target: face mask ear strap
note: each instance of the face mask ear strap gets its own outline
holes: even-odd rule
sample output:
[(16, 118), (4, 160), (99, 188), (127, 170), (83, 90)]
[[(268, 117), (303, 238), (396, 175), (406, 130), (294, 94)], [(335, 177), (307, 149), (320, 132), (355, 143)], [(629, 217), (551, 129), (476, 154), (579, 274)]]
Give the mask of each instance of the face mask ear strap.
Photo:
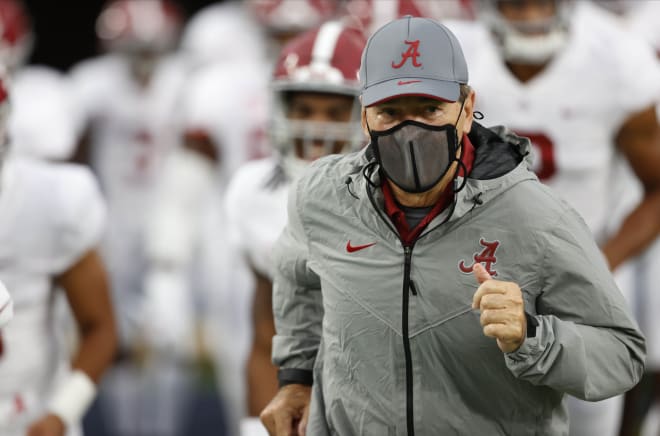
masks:
[(366, 127), (370, 137), (372, 137), (372, 131), (368, 123), (368, 119), (366, 115), (366, 108), (363, 108), (363, 119), (364, 117)]
[[(458, 164), (454, 177), (454, 192), (455, 194), (461, 191), (466, 186), (467, 178), (467, 171), (468, 171), (466, 166), (461, 159), (457, 159)], [(456, 181), (461, 168), (463, 169), (463, 172), (464, 176), (460, 186), (456, 187)]]
[(455, 143), (457, 147), (458, 147), (460, 143), (459, 141), (458, 132), (458, 128), (457, 126), (463, 111), (466, 99), (462, 99), (464, 100), (461, 103), (461, 105), (458, 116), (454, 125), (455, 129), (455, 137), (456, 141)]

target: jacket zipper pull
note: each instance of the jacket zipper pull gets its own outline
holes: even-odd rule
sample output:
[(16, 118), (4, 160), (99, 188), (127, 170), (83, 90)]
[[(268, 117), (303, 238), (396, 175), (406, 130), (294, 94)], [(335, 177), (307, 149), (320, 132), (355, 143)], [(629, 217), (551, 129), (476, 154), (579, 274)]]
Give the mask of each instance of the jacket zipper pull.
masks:
[(414, 281), (411, 278), (410, 281), (410, 288), (412, 295), (417, 296), (418, 294)]

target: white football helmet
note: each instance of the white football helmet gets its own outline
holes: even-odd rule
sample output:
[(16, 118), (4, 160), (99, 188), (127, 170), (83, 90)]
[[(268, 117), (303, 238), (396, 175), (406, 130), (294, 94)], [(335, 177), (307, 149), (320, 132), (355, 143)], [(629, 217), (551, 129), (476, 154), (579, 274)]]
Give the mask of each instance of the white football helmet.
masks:
[[(265, 51), (264, 40), (261, 29), (248, 13), (242, 4), (235, 2), (213, 3), (193, 15), (187, 23), (182, 33), (180, 48), (189, 58), (192, 63), (193, 68), (208, 65), (214, 62), (222, 62), (229, 64), (260, 61), (265, 58)], [(238, 39), (240, 45), (235, 44)]]
[[(359, 84), (357, 75), (360, 67), (361, 54), (366, 42), (359, 31), (346, 27), (339, 22), (331, 21), (294, 39), (283, 48), (277, 61), (272, 82), (273, 96), (273, 112), (271, 120), (271, 138), (282, 159), (282, 163), (288, 176), (295, 178), (310, 162), (294, 152), (294, 143), (302, 141), (303, 155), (308, 156), (314, 142), (323, 142), (327, 154), (331, 153), (337, 143), (345, 143), (344, 151), (356, 150), (364, 144), (364, 137), (360, 123)], [(294, 92), (305, 92), (351, 96), (354, 100), (350, 122), (305, 121), (287, 118), (288, 98)]]
[(440, 1), (418, 0), (345, 0), (343, 8), (348, 20), (354, 25), (359, 28), (368, 36), (390, 21), (409, 15), (416, 17), (425, 17), (435, 19), (472, 19), (469, 2), (464, 0), (444, 0)]
[(24, 64), (32, 50), (34, 39), (32, 28), (31, 21), (22, 3), (17, 0), (0, 0), (0, 64), (12, 71)]
[(177, 5), (172, 0), (111, 0), (106, 5), (99, 16), (96, 23), (96, 30), (97, 36), (106, 50), (120, 52), (127, 52), (146, 51), (160, 53), (174, 49), (177, 43), (183, 20), (183, 16)]
[(254, 16), (261, 26), (269, 33), (273, 35), (294, 35), (313, 28), (327, 21), (336, 17), (340, 6), (339, 0), (245, 0), (248, 9)]
[[(477, 15), (492, 31), (503, 58), (507, 61), (515, 63), (537, 65), (545, 63), (566, 46), (569, 36), (570, 14), (573, 6), (571, 0), (479, 0), (478, 4)], [(506, 2), (513, 6), (526, 7), (552, 3), (554, 8), (554, 14), (546, 19), (523, 20), (509, 20), (500, 12), (500, 6)]]

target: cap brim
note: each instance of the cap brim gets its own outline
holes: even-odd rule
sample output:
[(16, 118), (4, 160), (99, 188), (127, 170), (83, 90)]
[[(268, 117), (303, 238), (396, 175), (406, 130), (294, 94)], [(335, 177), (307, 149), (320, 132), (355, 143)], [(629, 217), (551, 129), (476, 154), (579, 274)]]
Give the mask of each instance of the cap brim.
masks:
[(431, 98), (445, 101), (454, 102), (458, 100), (460, 95), (460, 84), (456, 82), (445, 81), (421, 78), (414, 78), (404, 79), (398, 78), (372, 85), (363, 91), (361, 95), (363, 106), (367, 107), (390, 100), (394, 98), (405, 96), (418, 96)]

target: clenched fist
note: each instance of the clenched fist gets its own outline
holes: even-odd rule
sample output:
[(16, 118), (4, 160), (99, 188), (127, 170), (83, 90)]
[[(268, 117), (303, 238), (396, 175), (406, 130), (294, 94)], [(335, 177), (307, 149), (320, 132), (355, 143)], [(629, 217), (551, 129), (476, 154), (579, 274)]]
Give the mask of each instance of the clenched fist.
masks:
[(517, 350), (525, 339), (527, 324), (524, 309), (524, 303), (521, 289), (516, 283), (494, 280), (481, 264), (475, 263), (473, 271), (479, 286), (473, 297), (472, 307), (481, 311), (480, 321), (485, 335), (496, 339), (498, 346), (502, 352), (508, 353)]
[(305, 432), (309, 413), (309, 409), (311, 398), (311, 387), (299, 384), (290, 384), (281, 388), (276, 395), (261, 413), (260, 418), (262, 422), (268, 431), (270, 436), (305, 436)]

